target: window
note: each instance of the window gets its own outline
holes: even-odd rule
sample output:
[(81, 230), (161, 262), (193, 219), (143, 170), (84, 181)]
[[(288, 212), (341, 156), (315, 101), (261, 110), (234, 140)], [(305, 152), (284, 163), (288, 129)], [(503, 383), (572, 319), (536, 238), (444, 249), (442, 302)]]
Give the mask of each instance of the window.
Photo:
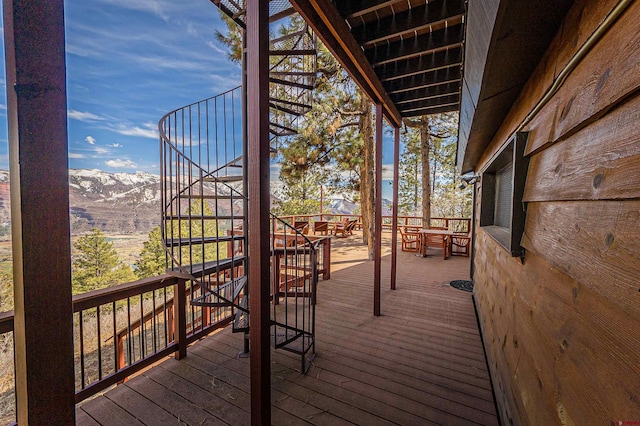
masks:
[(524, 229), (526, 210), (522, 200), (528, 167), (529, 160), (524, 154), (528, 133), (520, 132), (513, 136), (509, 142), (488, 165), (481, 175), (482, 191), (480, 221), (480, 226), (509, 252), (514, 256), (524, 256), (524, 250), (520, 244)]

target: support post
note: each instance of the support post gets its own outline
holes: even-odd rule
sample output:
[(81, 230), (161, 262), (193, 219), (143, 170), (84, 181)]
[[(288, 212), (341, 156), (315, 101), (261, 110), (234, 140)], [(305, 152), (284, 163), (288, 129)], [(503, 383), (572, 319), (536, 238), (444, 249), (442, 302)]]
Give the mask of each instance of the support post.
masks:
[(251, 0), (247, 2), (247, 78), (248, 194), (249, 198), (248, 221), (249, 288), (250, 292), (249, 306), (250, 312), (250, 340), (251, 424), (256, 425), (271, 424), (271, 394), (270, 383), (271, 375), (269, 338), (270, 332), (270, 284), (269, 267), (270, 257), (269, 238), (270, 224), (269, 213), (270, 207), (269, 184), (269, 53), (268, 12), (269, 1)]
[(378, 103), (376, 106), (375, 152), (375, 195), (374, 218), (375, 225), (374, 230), (374, 316), (381, 316), (381, 244), (382, 222), (382, 150), (383, 128), (383, 110), (382, 105)]
[(400, 127), (394, 127), (394, 156), (393, 191), (392, 222), (392, 241), (391, 245), (392, 250), (391, 265), (391, 278), (390, 287), (393, 291), (396, 289), (397, 269), (397, 229), (398, 207), (399, 168), (399, 156), (400, 146), (399, 142), (400, 136)]
[(73, 343), (73, 311), (72, 307), (67, 134), (67, 119), (64, 9), (62, 0), (32, 1), (5, 0), (3, 4), (6, 66), (7, 114), (8, 118), (14, 289), (15, 303), (14, 335), (17, 413), (17, 424), (75, 424), (74, 354)]
[(174, 287), (173, 319), (174, 339), (178, 345), (178, 349), (175, 353), (175, 359), (180, 360), (187, 356), (186, 320), (186, 280), (180, 277)]

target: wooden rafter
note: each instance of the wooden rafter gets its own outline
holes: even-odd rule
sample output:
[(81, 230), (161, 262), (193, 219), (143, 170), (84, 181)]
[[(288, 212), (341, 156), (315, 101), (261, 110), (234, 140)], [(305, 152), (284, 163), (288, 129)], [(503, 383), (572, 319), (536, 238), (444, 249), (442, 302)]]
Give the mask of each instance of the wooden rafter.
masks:
[(461, 77), (461, 70), (459, 66), (450, 67), (433, 71), (428, 71), (422, 74), (388, 82), (385, 85), (388, 94), (401, 93), (418, 89), (430, 87), (450, 82), (460, 81)]
[(404, 92), (391, 96), (392, 100), (401, 108), (403, 108), (402, 104), (404, 104), (421, 100), (431, 99), (437, 97), (460, 93), (460, 86), (459, 81), (454, 81), (414, 90)]
[(411, 40), (403, 40), (375, 47), (366, 51), (365, 54), (374, 67), (377, 66), (400, 60), (405, 60), (460, 46), (462, 45), (464, 33), (462, 24), (459, 24), (454, 26), (421, 35)]
[(457, 111), (459, 110), (459, 103), (457, 102), (447, 105), (442, 105), (437, 107), (409, 110), (403, 111), (403, 116), (407, 117), (429, 115)]
[(318, 0), (300, 1), (292, 0), (294, 7), (313, 28), (318, 36), (334, 55), (351, 76), (371, 99), (383, 104), (385, 116), (395, 125), (400, 125), (402, 121), (400, 113), (390, 99), (371, 65), (367, 60), (361, 48), (350, 33), (350, 29), (345, 21), (338, 13), (334, 5), (328, 0)]
[(460, 97), (459, 93), (455, 93), (455, 94), (444, 96), (423, 100), (411, 102), (406, 104), (402, 104), (401, 109), (402, 112), (407, 112), (412, 111), (417, 109), (432, 108), (445, 105), (455, 104), (459, 103)]
[(405, 36), (412, 38), (416, 31), (439, 25), (449, 20), (460, 18), (465, 14), (464, 5), (463, 1), (453, 2), (438, 1), (434, 2), (383, 18), (374, 22), (365, 24), (352, 28), (351, 32), (356, 41), (365, 48), (372, 45), (398, 37)]
[(426, 68), (431, 71), (450, 67), (456, 65), (462, 65), (462, 47), (457, 47), (449, 50), (436, 52), (430, 55), (426, 55), (421, 57), (403, 61), (399, 61), (393, 64), (389, 64), (376, 68), (376, 72), (382, 82), (395, 80), (414, 75), (424, 74)]

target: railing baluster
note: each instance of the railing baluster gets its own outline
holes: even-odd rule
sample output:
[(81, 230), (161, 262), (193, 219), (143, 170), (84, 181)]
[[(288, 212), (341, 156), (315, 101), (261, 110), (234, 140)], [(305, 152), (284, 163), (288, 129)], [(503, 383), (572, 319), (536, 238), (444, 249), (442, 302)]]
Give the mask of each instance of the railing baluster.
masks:
[(81, 389), (85, 387), (85, 370), (84, 365), (85, 367), (84, 354), (84, 335), (83, 328), (84, 330), (83, 323), (83, 313), (81, 310), (78, 315), (79, 317), (79, 344), (80, 356), (79, 354), (80, 362), (81, 385)]
[(101, 321), (100, 304), (96, 308), (96, 312), (97, 334), (97, 346), (98, 368), (98, 377), (100, 381), (103, 377), (102, 354), (102, 350), (101, 327)]

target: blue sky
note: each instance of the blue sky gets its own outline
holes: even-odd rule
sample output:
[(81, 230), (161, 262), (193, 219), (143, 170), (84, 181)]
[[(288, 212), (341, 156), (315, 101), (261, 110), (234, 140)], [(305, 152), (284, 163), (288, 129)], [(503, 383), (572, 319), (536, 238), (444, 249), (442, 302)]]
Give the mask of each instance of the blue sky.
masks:
[[(157, 122), (167, 112), (190, 103), (225, 91), (238, 85), (240, 81), (240, 68), (226, 59), (224, 48), (215, 39), (215, 29), (225, 29), (215, 6), (207, 0), (192, 0), (183, 2), (172, 0), (67, 0), (65, 4), (67, 63), (69, 162), (71, 168), (95, 168), (112, 172), (125, 171), (129, 172), (142, 171), (158, 173), (158, 149)], [(0, 168), (7, 168), (6, 92), (4, 74), (4, 53), (2, 53), (2, 107), (0, 111)]]
[[(226, 59), (226, 48), (215, 39), (215, 30), (225, 30), (217, 9), (209, 0), (67, 0), (65, 4), (67, 63), (69, 162), (70, 168), (94, 168), (111, 172), (127, 172), (144, 171), (158, 174), (158, 149), (157, 122), (166, 112), (230, 89), (240, 84), (240, 67)], [(8, 168), (7, 158), (6, 93), (4, 74), (4, 51), (0, 58), (3, 75), (0, 99), (0, 169)], [(385, 131), (384, 163), (392, 163), (392, 143)], [(391, 174), (391, 168), (386, 168), (385, 175)]]

